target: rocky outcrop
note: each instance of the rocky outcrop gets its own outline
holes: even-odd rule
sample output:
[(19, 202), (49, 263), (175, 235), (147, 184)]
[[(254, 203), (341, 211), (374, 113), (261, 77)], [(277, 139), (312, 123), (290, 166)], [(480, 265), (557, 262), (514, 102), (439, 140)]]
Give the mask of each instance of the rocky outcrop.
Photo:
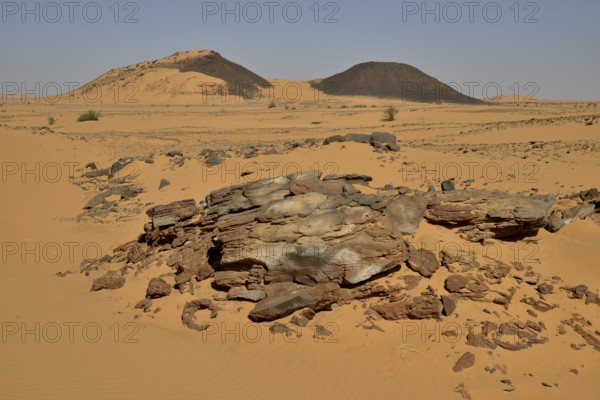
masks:
[(547, 218), (546, 229), (551, 232), (556, 232), (572, 222), (579, 219), (584, 219), (589, 217), (600, 210), (600, 195), (597, 189), (593, 188), (586, 191), (575, 194), (569, 197), (572, 204), (567, 206), (555, 206)]
[(431, 294), (425, 294), (418, 297), (385, 303), (373, 304), (370, 308), (386, 320), (413, 319), (427, 319), (432, 318), (436, 319), (442, 317), (443, 306), (439, 297)]
[(147, 211), (147, 214), (151, 219), (153, 227), (161, 228), (174, 225), (179, 222), (186, 220), (192, 217), (198, 212), (198, 208), (194, 200), (184, 200), (171, 203), (167, 205), (157, 206), (152, 208)]
[[(207, 198), (207, 208), (203, 224), (206, 229), (213, 231), (220, 251), (219, 268), (226, 269), (243, 266), (263, 265), (267, 271), (264, 278), (265, 283), (294, 282), (309, 286), (331, 282), (341, 285), (351, 285), (365, 281), (375, 275), (400, 265), (408, 257), (402, 234), (407, 231), (414, 231), (418, 225), (425, 208), (425, 202), (415, 198), (400, 199), (400, 195), (392, 193), (365, 195), (352, 189), (355, 177), (321, 180), (318, 171), (301, 174), (254, 182), (213, 192)], [(400, 215), (394, 210), (399, 207), (417, 211)]]
[(390, 133), (386, 132), (373, 132), (371, 135), (358, 133), (352, 133), (344, 135), (337, 135), (326, 138), (323, 142), (324, 145), (335, 143), (353, 142), (360, 143), (369, 144), (377, 151), (387, 151), (398, 152), (402, 148), (397, 143), (396, 137)]
[(515, 351), (526, 349), (536, 344), (542, 344), (547, 342), (548, 338), (540, 335), (545, 327), (531, 321), (523, 322), (516, 320), (510, 322), (498, 323), (487, 321), (482, 322), (477, 326), (470, 326), (467, 338), (467, 344), (475, 347), (481, 347), (491, 349), (502, 348), (506, 350)]
[[(345, 286), (353, 288), (380, 274), (401, 266), (409, 256), (403, 235), (415, 233), (426, 210), (427, 200), (421, 195), (402, 195), (393, 190), (383, 190), (379, 193), (364, 194), (358, 189), (372, 179), (361, 174), (333, 175), (322, 178), (320, 171), (309, 171), (225, 188), (212, 192), (199, 204), (190, 199), (151, 208), (147, 213), (152, 220), (144, 226), (145, 232), (135, 241), (119, 247), (112, 258), (112, 262), (123, 261), (130, 267), (146, 268), (156, 260), (162, 260), (175, 271), (175, 288), (193, 293), (194, 283), (214, 276), (215, 289), (228, 292), (221, 299), (257, 302), (249, 317), (257, 321), (278, 319), (302, 308), (321, 310), (342, 299), (340, 288)], [(370, 293), (357, 291), (347, 296), (373, 296), (380, 289), (373, 289)], [(148, 296), (159, 295), (149, 290)]]
[[(532, 235), (547, 224), (552, 199), (540, 196), (527, 197), (495, 191), (473, 190), (448, 190), (444, 192), (421, 193), (389, 187), (362, 193), (361, 188), (368, 187), (373, 178), (360, 174), (336, 174), (323, 177), (319, 171), (308, 171), (215, 190), (198, 203), (191, 199), (153, 207), (146, 212), (150, 220), (137, 240), (118, 247), (113, 256), (85, 267), (86, 274), (100, 270), (103, 263), (124, 263), (120, 272), (110, 272), (94, 281), (93, 290), (116, 289), (125, 283), (125, 275), (132, 269), (142, 270), (161, 263), (173, 269), (172, 277), (151, 279), (146, 292), (147, 299), (158, 299), (170, 294), (172, 288), (193, 294), (197, 282), (212, 278), (213, 300), (193, 300), (184, 307), (182, 322), (196, 331), (206, 329), (207, 325), (195, 323), (194, 314), (201, 309), (210, 309), (216, 317), (219, 301), (242, 301), (255, 303), (248, 317), (257, 322), (276, 320), (294, 314), (293, 323), (305, 327), (314, 313), (359, 300), (376, 299), (370, 307), (363, 303), (372, 327), (375, 319), (438, 319), (455, 314), (458, 301), (476, 301), (508, 307), (516, 289), (507, 285), (524, 282), (537, 287), (540, 294), (549, 293), (546, 287), (539, 284), (541, 277), (528, 268), (485, 258), (479, 260), (471, 252), (447, 245), (438, 253), (412, 247), (407, 237), (416, 233), (423, 217), (433, 223), (455, 228), (472, 242)], [(498, 346), (514, 350), (537, 342), (536, 333), (525, 334), (523, 343), (516, 344), (497, 339), (511, 329), (509, 325), (497, 325), (498, 336), (473, 336), (474, 345)], [(432, 277), (442, 267), (446, 268), (443, 292), (438, 295), (431, 286), (417, 294), (413, 292), (424, 280)], [(564, 289), (574, 297), (598, 304), (598, 296), (582, 287)], [(538, 311), (549, 311), (553, 306), (540, 300), (527, 298), (520, 301)], [(402, 269), (405, 263), (410, 270), (393, 282), (374, 279)], [(396, 141), (385, 133), (368, 137), (386, 145)], [(579, 197), (595, 201), (594, 193), (583, 193)], [(525, 328), (536, 332), (537, 326), (529, 324)], [(513, 269), (523, 273), (524, 277), (514, 275)], [(367, 141), (363, 136), (357, 136), (356, 141)]]
[(462, 236), (471, 241), (476, 242), (489, 238), (516, 238), (536, 235), (538, 231), (546, 225), (546, 219), (548, 212), (554, 201), (551, 197), (537, 196), (528, 197), (498, 191), (476, 190), (463, 190), (431, 194), (428, 203), (428, 209), (425, 216), (429, 222), (451, 227), (457, 227)]

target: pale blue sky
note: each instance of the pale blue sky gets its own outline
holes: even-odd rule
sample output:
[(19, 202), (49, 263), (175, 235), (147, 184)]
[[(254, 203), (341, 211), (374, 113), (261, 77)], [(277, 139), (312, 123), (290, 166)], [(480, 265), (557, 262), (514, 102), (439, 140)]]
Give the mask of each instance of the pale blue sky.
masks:
[[(538, 97), (573, 99), (600, 99), (600, 3), (596, 0), (497, 1), (466, 2), (426, 1), (427, 9), (440, 11), (423, 15), (423, 2), (345, 0), (336, 2), (320, 1), (272, 1), (273, 18), (270, 22), (268, 1), (237, 1), (240, 22), (235, 22), (236, 14), (222, 15), (223, 2), (145, 0), (136, 2), (110, 0), (93, 2), (71, 2), (69, 7), (63, 1), (25, 2), (31, 13), (27, 14), (20, 2), (1, 2), (0, 41), (0, 82), (38, 82), (87, 82), (112, 68), (169, 55), (177, 51), (193, 49), (211, 49), (265, 77), (303, 80), (329, 76), (364, 61), (395, 61), (411, 64), (446, 83), (457, 82), (468, 93), (467, 82), (480, 82), (473, 95), (482, 97), (482, 85), (496, 83), (508, 95), (516, 83), (526, 95), (526, 84), (533, 81), (539, 89)], [(299, 22), (292, 23), (298, 8), (303, 11)], [(92, 24), (98, 8), (103, 12), (98, 22)], [(252, 23), (256, 16), (257, 3), (263, 17)], [(235, 10), (236, 2), (228, 1), (227, 8)], [(123, 23), (128, 15), (137, 23)], [(498, 8), (503, 12), (499, 18), (495, 12)], [(330, 15), (331, 24), (323, 21)], [(463, 14), (457, 19), (457, 9)], [(62, 14), (58, 17), (56, 4)]]

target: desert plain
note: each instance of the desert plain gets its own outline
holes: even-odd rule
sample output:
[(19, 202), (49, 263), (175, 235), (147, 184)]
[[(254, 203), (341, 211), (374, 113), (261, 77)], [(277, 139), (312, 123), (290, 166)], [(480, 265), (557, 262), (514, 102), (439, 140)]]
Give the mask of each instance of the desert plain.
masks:
[[(600, 391), (600, 103), (526, 98), (510, 94), (484, 103), (416, 102), (375, 96), (327, 95), (306, 82), (267, 80), (274, 87), (252, 101), (235, 94), (195, 93), (195, 80), (223, 86), (223, 79), (169, 68), (148, 69), (137, 64), (124, 77), (133, 89), (129, 98), (124, 83), (116, 97), (107, 87), (116, 80), (98, 81), (102, 94), (93, 103), (79, 93), (59, 98), (6, 98), (0, 106), (0, 159), (2, 163), (0, 397), (8, 399), (229, 398), (356, 399), (595, 399)], [(282, 177), (317, 176), (316, 183), (344, 181), (342, 197), (361, 205), (340, 207), (380, 209), (376, 203), (409, 196), (426, 199), (417, 229), (393, 237), (406, 245), (407, 255), (363, 278), (270, 275), (269, 262), (250, 261), (260, 280), (253, 283), (253, 297), (262, 287), (281, 284), (282, 290), (323, 285), (323, 279), (338, 284), (334, 299), (318, 305), (319, 312), (298, 306), (277, 315), (249, 319), (258, 300), (228, 298), (228, 292), (251, 281), (217, 284), (219, 268), (241, 273), (248, 268), (248, 256), (226, 266), (210, 260), (212, 273), (183, 282), (177, 280), (185, 266), (167, 259), (207, 232), (196, 226), (211, 213), (211, 193), (236, 185), (246, 191), (254, 184)], [(505, 209), (484, 211), (474, 223), (462, 214), (451, 223), (439, 220), (456, 214), (480, 212), (468, 207), (469, 199), (493, 191), (509, 197)], [(146, 212), (192, 198), (198, 206), (188, 215), (163, 225)], [(189, 304), (201, 299), (219, 311), (215, 318), (207, 309), (192, 313), (191, 319), (182, 318)], [(543, 208), (543, 218), (514, 217), (538, 200)], [(374, 132), (389, 132), (397, 142), (383, 144), (364, 138)], [(273, 226), (275, 236), (296, 221), (288, 215)], [(495, 225), (509, 221), (516, 235), (494, 233)], [(87, 110), (101, 112), (98, 121), (77, 122)], [(384, 111), (389, 105), (399, 109), (394, 121), (384, 121)], [(412, 262), (406, 258), (420, 249), (434, 256)], [(377, 220), (363, 220), (356, 230), (378, 225)], [(157, 293), (150, 294), (149, 281), (160, 278)], [(119, 276), (115, 283), (102, 279), (109, 271)], [(434, 270), (420, 272), (418, 265), (432, 263)], [(316, 227), (323, 237), (329, 226)], [(296, 94), (283, 93), (279, 88), (291, 88)], [(360, 141), (344, 135), (360, 133)]]

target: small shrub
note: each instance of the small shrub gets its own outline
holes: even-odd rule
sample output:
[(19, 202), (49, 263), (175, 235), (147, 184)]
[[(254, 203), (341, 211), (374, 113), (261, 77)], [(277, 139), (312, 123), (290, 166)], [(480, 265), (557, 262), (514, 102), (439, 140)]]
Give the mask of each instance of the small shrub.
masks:
[(398, 108), (397, 108), (393, 106), (388, 106), (384, 111), (384, 120), (387, 121), (393, 121), (395, 120), (395, 116), (397, 115), (399, 111)]
[(276, 107), (276, 103), (273, 101), (269, 103), (268, 108), (271, 109)]
[(54, 125), (56, 121), (54, 117), (50, 116), (49, 118), (48, 116), (48, 124), (50, 125)]
[(99, 121), (98, 120), (102, 113), (91, 110), (86, 113), (82, 114), (78, 117), (77, 122), (95, 121)]

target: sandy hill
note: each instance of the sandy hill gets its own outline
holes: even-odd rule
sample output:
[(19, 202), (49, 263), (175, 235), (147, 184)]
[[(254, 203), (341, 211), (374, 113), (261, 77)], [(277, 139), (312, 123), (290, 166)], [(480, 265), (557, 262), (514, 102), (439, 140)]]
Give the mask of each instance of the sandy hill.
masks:
[[(343, 72), (325, 79), (308, 81), (268, 80), (240, 65), (228, 60), (213, 50), (193, 50), (176, 53), (168, 57), (114, 69), (86, 84), (74, 92), (75, 102), (91, 104), (138, 103), (146, 104), (150, 103), (189, 104), (245, 103), (244, 98), (251, 102), (308, 103), (345, 95), (347, 100), (362, 98), (398, 99), (413, 102), (436, 103), (485, 104), (482, 100), (472, 98), (458, 92), (449, 86), (409, 65), (389, 62), (369, 62), (357, 65)], [(73, 101), (72, 96), (63, 96), (64, 100)], [(346, 101), (342, 97), (336, 101)], [(323, 93), (325, 98), (316, 93)]]
[(89, 102), (93, 99), (100, 98), (99, 103), (123, 103), (172, 100), (175, 96), (185, 101), (205, 95), (214, 95), (223, 96), (243, 93), (251, 97), (258, 91), (272, 86), (267, 80), (238, 64), (228, 60), (215, 51), (209, 50), (191, 50), (193, 51), (178, 52), (166, 58), (142, 62), (122, 68), (116, 68), (88, 83), (75, 92), (75, 99)]
[(483, 104), (481, 100), (475, 99), (458, 92), (445, 84), (410, 65), (392, 62), (367, 62), (356, 65), (345, 71), (324, 79), (312, 81), (313, 86), (329, 94), (352, 96), (370, 96), (384, 98), (399, 98), (406, 101), (425, 102), (444, 102), (470, 104)]

